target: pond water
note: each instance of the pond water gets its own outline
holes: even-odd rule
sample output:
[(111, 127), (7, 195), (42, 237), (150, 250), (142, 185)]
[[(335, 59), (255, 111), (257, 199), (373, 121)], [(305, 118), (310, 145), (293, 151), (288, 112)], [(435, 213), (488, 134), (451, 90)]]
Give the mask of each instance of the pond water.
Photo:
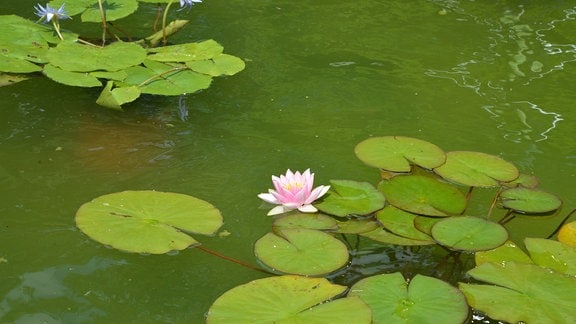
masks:
[[(321, 185), (333, 178), (376, 182), (379, 174), (354, 157), (354, 145), (370, 136), (403, 135), (431, 141), (446, 150), (472, 150), (498, 155), (541, 179), (541, 188), (562, 197), (565, 205), (559, 213), (546, 218), (517, 219), (507, 224), (513, 239), (547, 236), (576, 204), (576, 139), (574, 135), (576, 116), (573, 81), (576, 77), (576, 1), (377, 1), (225, 1), (207, 0), (189, 11), (173, 12), (192, 21), (185, 31), (174, 38), (175, 43), (213, 38), (224, 46), (225, 52), (245, 59), (248, 67), (236, 76), (215, 79), (210, 89), (183, 97), (147, 96), (127, 106), (124, 113), (105, 109), (94, 104), (100, 90), (65, 87), (40, 77), (0, 89), (0, 317), (3, 322), (25, 323), (152, 322), (202, 322), (206, 311), (218, 296), (235, 286), (265, 275), (193, 249), (167, 255), (137, 255), (112, 250), (88, 238), (75, 227), (74, 214), (80, 205), (108, 192), (149, 189), (190, 194), (210, 202), (221, 210), (229, 236), (198, 238), (206, 247), (256, 265), (252, 251), (254, 242), (269, 231), (272, 219), (265, 216), (269, 207), (255, 196), (271, 187), (270, 175), (311, 168)], [(395, 253), (372, 254), (363, 261), (367, 272), (385, 271), (391, 263), (413, 258), (409, 249)], [(122, 23), (133, 35), (149, 35), (153, 18), (153, 6), (141, 5), (142, 15)], [(0, 14), (14, 13), (34, 20), (31, 0), (0, 4)], [(361, 241), (365, 250), (378, 249), (372, 242)], [(189, 118), (183, 118), (183, 103)]]

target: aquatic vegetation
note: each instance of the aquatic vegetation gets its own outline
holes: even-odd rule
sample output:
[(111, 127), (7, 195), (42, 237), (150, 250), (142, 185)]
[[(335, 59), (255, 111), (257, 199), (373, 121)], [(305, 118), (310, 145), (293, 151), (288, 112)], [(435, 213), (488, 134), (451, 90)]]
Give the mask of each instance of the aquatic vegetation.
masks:
[[(49, 27), (14, 15), (0, 15), (0, 77), (11, 80), (0, 85), (7, 85), (26, 80), (25, 74), (41, 74), (57, 82), (74, 87), (102, 87), (102, 91), (96, 102), (106, 108), (118, 109), (145, 94), (172, 96), (190, 94), (209, 87), (213, 77), (236, 74), (244, 69), (245, 65), (240, 58), (223, 53), (223, 47), (213, 40), (166, 46), (168, 38), (183, 29), (189, 20), (177, 19), (167, 23), (169, 9), (174, 0), (116, 0), (113, 5), (97, 0), (71, 2), (65, 5), (63, 1), (55, 0), (43, 6), (37, 4), (34, 8), (41, 21), (52, 22), (57, 38)], [(167, 3), (163, 11), (161, 29), (146, 37), (138, 37), (134, 41), (130, 35), (113, 33), (108, 23), (130, 16), (136, 12), (139, 2)], [(101, 41), (90, 39), (60, 28), (60, 21), (79, 15), (83, 23), (101, 22), (102, 34)], [(202, 1), (196, 0), (179, 1), (182, 8), (189, 7)], [(115, 28), (120, 29), (118, 24), (114, 24)], [(158, 17), (149, 17), (157, 21)]]
[(289, 168), (285, 175), (276, 176), (272, 176), (272, 180), (275, 190), (270, 188), (268, 193), (262, 193), (257, 196), (268, 203), (280, 205), (267, 212), (269, 216), (285, 213), (292, 210), (297, 209), (302, 212), (315, 212), (318, 210), (311, 204), (324, 195), (330, 188), (330, 186), (319, 186), (313, 189), (314, 178), (314, 174), (308, 169), (302, 173), (298, 171), (292, 172)]
[[(574, 322), (576, 318), (571, 310), (576, 307), (572, 296), (576, 286), (576, 249), (568, 244), (544, 238), (528, 238), (524, 241), (528, 254), (509, 240), (506, 225), (517, 215), (533, 217), (550, 215), (561, 207), (561, 199), (538, 188), (534, 176), (522, 175), (514, 165), (496, 156), (470, 151), (445, 152), (431, 143), (406, 137), (387, 136), (371, 138), (358, 144), (355, 151), (359, 159), (379, 169), (380, 179), (377, 184), (347, 180), (332, 180), (330, 185), (313, 188), (314, 174), (308, 169), (302, 173), (288, 170), (285, 175), (271, 176), (275, 188), (257, 196), (266, 201), (280, 205), (268, 212), (275, 217), (271, 230), (254, 243), (254, 254), (260, 262), (260, 267), (228, 257), (204, 247), (186, 233), (213, 235), (224, 222), (218, 210), (207, 202), (187, 195), (146, 191), (132, 191), (101, 196), (82, 206), (76, 214), (77, 226), (91, 238), (121, 250), (159, 254), (194, 247), (246, 267), (266, 273), (268, 277), (237, 286), (215, 300), (205, 316), (208, 323), (285, 321), (378, 323), (389, 322), (425, 322), (430, 318), (445, 323), (463, 323), (470, 319), (470, 308), (498, 320), (513, 322)], [(365, 238), (382, 245), (435, 246), (446, 251), (448, 255), (429, 274), (407, 271), (364, 275), (348, 286), (334, 283), (335, 273), (342, 275), (354, 270), (355, 251), (347, 237)], [(492, 194), (493, 198), (483, 213), (467, 212), (477, 190)], [(474, 255), (475, 265), (465, 267), (458, 259)], [(572, 235), (570, 222), (562, 232), (562, 236)], [(454, 260), (453, 269), (445, 269), (448, 259)], [(446, 273), (463, 275), (448, 280)]]

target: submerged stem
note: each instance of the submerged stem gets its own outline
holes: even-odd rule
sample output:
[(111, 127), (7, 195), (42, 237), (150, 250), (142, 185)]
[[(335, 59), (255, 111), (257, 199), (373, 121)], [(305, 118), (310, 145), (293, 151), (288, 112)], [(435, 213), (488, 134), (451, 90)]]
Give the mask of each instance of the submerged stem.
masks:
[(219, 253), (219, 252), (214, 251), (201, 246), (195, 247), (207, 253), (208, 253), (237, 264), (250, 269), (271, 275), (275, 275), (274, 274), (270, 272), (239, 260), (224, 255)]
[(105, 11), (103, 5), (102, 0), (98, 0), (98, 3), (101, 17), (102, 21), (102, 26), (103, 30), (102, 37), (102, 46), (104, 46), (106, 42), (106, 38), (107, 26)]
[(167, 42), (166, 33), (166, 20), (169, 9), (173, 2), (173, 0), (171, 0), (167, 5), (163, 14), (162, 23), (163, 39), (163, 43), (165, 46)]
[(549, 239), (554, 236), (554, 235), (558, 233), (558, 232), (567, 221), (576, 211), (576, 209), (573, 209), (562, 221), (557, 227), (547, 238), (548, 239)]

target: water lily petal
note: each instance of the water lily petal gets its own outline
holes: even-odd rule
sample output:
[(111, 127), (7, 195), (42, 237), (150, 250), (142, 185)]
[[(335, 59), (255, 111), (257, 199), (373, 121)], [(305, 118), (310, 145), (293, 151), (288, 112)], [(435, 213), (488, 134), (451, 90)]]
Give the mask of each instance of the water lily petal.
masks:
[(325, 186), (319, 186), (314, 189), (304, 203), (305, 204), (309, 204), (326, 194), (330, 187), (329, 185)]
[(279, 205), (271, 209), (267, 214), (267, 216), (271, 216), (280, 214), (285, 213), (291, 210), (296, 209), (294, 208), (289, 208), (283, 205)]
[(259, 198), (269, 203), (276, 204), (280, 203), (279, 202), (273, 193), (273, 189), (272, 191), (271, 189), (269, 193), (262, 193), (258, 195)]
[(313, 213), (319, 211), (313, 205), (309, 204), (305, 205), (304, 205), (298, 208), (299, 211), (306, 213)]

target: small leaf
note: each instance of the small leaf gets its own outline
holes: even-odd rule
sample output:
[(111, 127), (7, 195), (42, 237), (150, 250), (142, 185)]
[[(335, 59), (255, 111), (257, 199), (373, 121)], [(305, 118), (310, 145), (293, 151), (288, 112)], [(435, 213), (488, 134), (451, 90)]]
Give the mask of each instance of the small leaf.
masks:
[(410, 164), (415, 164), (427, 169), (432, 169), (444, 163), (445, 157), (443, 150), (431, 143), (414, 138), (399, 136), (386, 136), (384, 137), (375, 137), (365, 140), (357, 145), (355, 149), (355, 153), (359, 159), (368, 165), (395, 172), (408, 172), (412, 169)]
[(510, 241), (506, 241), (504, 244), (494, 249), (483, 251), (479, 251), (475, 253), (475, 259), (476, 265), (480, 265), (484, 263), (490, 262), (495, 263), (502, 263), (506, 262), (511, 261), (522, 263), (533, 264), (533, 262), (529, 256), (519, 247), (514, 242)]
[(273, 228), (277, 229), (296, 228), (303, 228), (319, 230), (337, 230), (338, 226), (337, 222), (331, 217), (324, 215), (320, 214), (298, 213), (279, 216), (273, 223)]
[(199, 43), (188, 43), (184, 44), (159, 47), (148, 49), (149, 54), (147, 59), (162, 62), (185, 62), (211, 59), (223, 53), (223, 47), (215, 41), (210, 39)]
[(201, 60), (189, 61), (185, 64), (192, 70), (201, 73), (209, 75), (214, 77), (224, 75), (233, 75), (241, 71), (246, 67), (244, 61), (237, 57), (231, 55), (225, 54), (221, 54), (209, 60)]
[(570, 276), (576, 276), (576, 249), (570, 246), (557, 241), (539, 238), (526, 238), (524, 242), (532, 260), (537, 265), (551, 269)]
[[(106, 21), (114, 21), (126, 17), (130, 15), (136, 11), (138, 7), (138, 0), (107, 0), (103, 1), (103, 5), (106, 15)], [(94, 22), (98, 23), (102, 22), (101, 14), (99, 7), (96, 5), (87, 8), (81, 16), (83, 22)]]
[(397, 235), (387, 231), (384, 228), (380, 227), (376, 229), (368, 232), (359, 233), (361, 236), (366, 237), (375, 241), (387, 244), (400, 245), (408, 246), (415, 245), (427, 245), (434, 244), (434, 242), (427, 240), (417, 240), (411, 239)]
[(372, 219), (355, 219), (354, 218), (344, 221), (337, 221), (338, 227), (337, 233), (352, 234), (359, 234), (369, 232), (381, 227), (380, 224), (376, 221)]
[(528, 213), (544, 213), (553, 211), (559, 208), (563, 202), (556, 196), (546, 192), (534, 189), (525, 188), (517, 187), (519, 188), (514, 188), (503, 191), (500, 195), (501, 200), (504, 207), (517, 211)]
[(454, 217), (446, 218), (436, 223), (432, 228), (432, 237), (440, 244), (456, 250), (469, 251), (478, 251), (494, 249), (505, 243), (508, 237), (508, 233), (504, 227), (498, 224), (477, 217), (469, 216), (456, 216)]
[(347, 180), (331, 180), (331, 187), (327, 195), (320, 202), (313, 205), (323, 212), (340, 217), (345, 217), (349, 215), (367, 215), (384, 207), (385, 200), (383, 195), (372, 185), (366, 182), (359, 182)]
[(124, 87), (116, 88), (112, 89), (114, 82), (112, 81), (108, 81), (107, 85), (106, 85), (96, 102), (98, 104), (105, 107), (113, 109), (122, 110), (121, 105), (127, 103), (131, 102), (135, 100), (139, 97), (141, 93), (139, 89), (134, 86), (128, 87)]
[(426, 241), (427, 240), (433, 244), (432, 238), (428, 235), (417, 229), (414, 224), (414, 221), (417, 216), (392, 206), (388, 206), (376, 213), (376, 217), (383, 226), (384, 228), (393, 233), (410, 239)]
[(63, 70), (51, 64), (46, 64), (44, 67), (43, 73), (49, 78), (57, 82), (67, 85), (71, 86), (86, 87), (99, 87), (103, 84), (95, 77), (87, 73), (73, 72)]

